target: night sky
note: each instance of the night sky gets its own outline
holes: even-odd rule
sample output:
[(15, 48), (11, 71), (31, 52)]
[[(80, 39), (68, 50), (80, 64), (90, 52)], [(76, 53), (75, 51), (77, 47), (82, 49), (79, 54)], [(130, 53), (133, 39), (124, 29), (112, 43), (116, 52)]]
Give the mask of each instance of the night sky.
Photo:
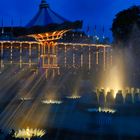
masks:
[[(134, 5), (140, 5), (140, 0), (47, 0), (47, 1), (50, 5), (51, 8), (62, 16), (72, 21), (77, 20), (84, 20), (84, 27), (85, 31), (88, 24), (90, 27), (90, 34), (93, 34), (93, 30), (95, 25), (97, 26), (97, 30), (98, 34), (100, 34), (104, 25), (105, 29), (105, 35), (110, 37), (111, 36), (111, 32), (110, 30), (113, 19), (116, 14), (120, 11)], [(11, 24), (11, 20), (13, 17), (13, 24), (16, 26), (23, 24), (21, 25), (26, 25), (31, 18), (35, 15), (38, 9), (38, 5), (39, 5), (41, 0), (0, 0), (0, 15), (1, 19), (4, 18), (4, 25), (7, 26)]]

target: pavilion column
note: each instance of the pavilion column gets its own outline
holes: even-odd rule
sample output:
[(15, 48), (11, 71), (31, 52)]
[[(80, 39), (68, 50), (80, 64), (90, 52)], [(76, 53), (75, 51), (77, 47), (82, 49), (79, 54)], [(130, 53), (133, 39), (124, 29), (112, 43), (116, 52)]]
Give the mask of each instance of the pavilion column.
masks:
[(20, 43), (20, 68), (22, 68), (22, 43)]
[[(52, 77), (55, 77), (56, 72), (56, 68), (54, 67), (57, 67), (57, 58), (56, 54), (57, 52), (57, 48), (56, 43), (52, 42), (46, 42), (48, 43), (43, 43), (41, 54), (43, 63), (43, 68), (46, 68), (46, 79), (51, 71), (52, 75)], [(59, 68), (57, 73), (59, 74), (60, 73), (59, 70)], [(46, 63), (45, 60), (45, 59), (47, 60), (47, 64), (44, 63)]]
[(110, 53), (110, 65), (112, 68), (113, 62), (113, 50), (111, 48)]
[(106, 69), (106, 47), (104, 45), (103, 50), (103, 68), (105, 72)]
[[(54, 57), (54, 63), (56, 67), (58, 65), (58, 61), (57, 56), (58, 58), (57, 54), (58, 56), (58, 47), (56, 43), (55, 43), (53, 47), (54, 49), (54, 55), (53, 53)], [(59, 76), (60, 74), (60, 68), (58, 66), (57, 72)]]
[(11, 41), (10, 52), (10, 61), (12, 65), (13, 62), (13, 43)]
[(89, 50), (88, 58), (88, 62), (89, 66), (88, 67), (90, 71), (91, 69), (91, 47), (89, 45), (88, 52)]
[(99, 59), (99, 48), (100, 47), (96, 46), (96, 71), (98, 71)]
[(82, 69), (83, 67), (83, 62), (84, 64), (83, 55), (83, 50), (82, 52), (83, 46), (81, 46), (81, 50), (80, 61), (80, 65)]
[(108, 48), (106, 48), (106, 71), (108, 68), (109, 64), (108, 60), (109, 62), (109, 55)]
[(100, 64), (99, 63), (99, 52), (98, 47), (96, 47), (97, 51), (96, 49), (96, 65)]
[(33, 44), (29, 43), (29, 66), (31, 69), (32, 63), (31, 59), (32, 53), (32, 45)]
[(40, 59), (41, 49), (41, 44), (38, 44), (38, 63), (40, 63)]
[(73, 51), (71, 52), (73, 52), (72, 56), (73, 58), (72, 62), (73, 64), (72, 65), (74, 69), (75, 67), (75, 46), (73, 46)]
[[(46, 63), (45, 65), (45, 59), (47, 59), (48, 61), (49, 62), (49, 52), (47, 52), (48, 55), (46, 55), (46, 48), (47, 46), (48, 49), (49, 45), (46, 46), (46, 43), (47, 42), (43, 42), (41, 48), (41, 53), (42, 63), (42, 67), (45, 68)], [(48, 78), (49, 68), (48, 69), (49, 64), (50, 63), (47, 63), (48, 67), (47, 65), (47, 69), (45, 69), (46, 78)]]
[(1, 46), (1, 68), (5, 67), (4, 66), (3, 61), (3, 46), (4, 46), (2, 41)]
[[(55, 54), (56, 52), (56, 48), (55, 43), (52, 43), (52, 46), (50, 43), (51, 51), (50, 53), (52, 54), (51, 59), (51, 65), (54, 66), (56, 65), (56, 60), (57, 62)], [(55, 69), (53, 67), (52, 73), (53, 71), (52, 76), (53, 77), (55, 77)]]
[(45, 63), (45, 56), (44, 58), (45, 52), (45, 43), (43, 43), (42, 47), (40, 48), (42, 48), (41, 52), (42, 56), (41, 55), (42, 59), (42, 67), (44, 67)]
[(65, 44), (64, 51), (64, 65), (66, 69), (67, 66), (67, 48)]
[[(49, 42), (47, 48), (48, 46), (48, 65), (50, 68), (50, 53), (51, 55), (50, 48), (50, 44)], [(44, 52), (45, 54), (47, 53), (45, 52)]]
[(57, 55), (56, 57), (57, 51), (57, 47), (54, 43), (52, 50), (53, 48), (53, 57), (54, 55), (53, 60), (53, 65), (56, 65), (57, 63)]

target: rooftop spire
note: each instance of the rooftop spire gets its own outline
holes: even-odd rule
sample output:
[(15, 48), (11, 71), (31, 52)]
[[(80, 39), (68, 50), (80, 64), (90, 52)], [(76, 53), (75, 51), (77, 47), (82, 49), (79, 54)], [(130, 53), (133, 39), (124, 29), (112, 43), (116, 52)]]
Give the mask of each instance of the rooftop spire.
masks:
[(44, 27), (49, 25), (50, 24), (61, 24), (67, 21), (66, 19), (62, 17), (58, 14), (56, 13), (52, 10), (51, 9), (47, 3), (46, 0), (41, 0), (41, 5), (40, 3), (39, 9), (37, 13), (33, 18), (27, 25), (27, 27), (39, 26), (43, 26)]
[(47, 0), (41, 0), (40, 9), (44, 8), (48, 8), (49, 6), (46, 1)]

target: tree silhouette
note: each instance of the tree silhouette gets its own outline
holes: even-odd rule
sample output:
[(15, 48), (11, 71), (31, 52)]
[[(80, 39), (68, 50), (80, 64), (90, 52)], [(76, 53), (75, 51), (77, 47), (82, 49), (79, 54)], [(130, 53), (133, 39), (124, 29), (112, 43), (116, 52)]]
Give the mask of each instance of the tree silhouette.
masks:
[(133, 29), (133, 28), (135, 25), (139, 28), (137, 29), (140, 29), (140, 7), (138, 6), (133, 6), (126, 10), (124, 10), (118, 13), (113, 21), (112, 28), (113, 35), (115, 42), (116, 42), (120, 41), (124, 43), (128, 41), (130, 39), (131, 33)]

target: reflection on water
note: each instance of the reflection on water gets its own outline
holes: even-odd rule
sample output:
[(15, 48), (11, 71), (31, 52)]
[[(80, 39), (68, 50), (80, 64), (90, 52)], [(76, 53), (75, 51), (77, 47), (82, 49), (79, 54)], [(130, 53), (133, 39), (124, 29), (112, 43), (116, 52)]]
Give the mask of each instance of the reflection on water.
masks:
[(98, 113), (102, 112), (107, 113), (112, 113), (113, 114), (117, 111), (115, 109), (107, 108), (99, 107), (97, 108), (89, 108), (88, 111), (91, 112), (100, 112)]
[(32, 129), (28, 128), (26, 129), (21, 129), (15, 132), (15, 137), (14, 135), (15, 138), (28, 139), (29, 140), (33, 137), (39, 137), (40, 138), (45, 135), (45, 131), (40, 129)]
[(62, 104), (62, 101), (56, 100), (42, 100), (41, 102), (44, 104)]
[(65, 98), (72, 99), (80, 99), (81, 97), (82, 96), (78, 96), (74, 95), (75, 96), (68, 96)]

